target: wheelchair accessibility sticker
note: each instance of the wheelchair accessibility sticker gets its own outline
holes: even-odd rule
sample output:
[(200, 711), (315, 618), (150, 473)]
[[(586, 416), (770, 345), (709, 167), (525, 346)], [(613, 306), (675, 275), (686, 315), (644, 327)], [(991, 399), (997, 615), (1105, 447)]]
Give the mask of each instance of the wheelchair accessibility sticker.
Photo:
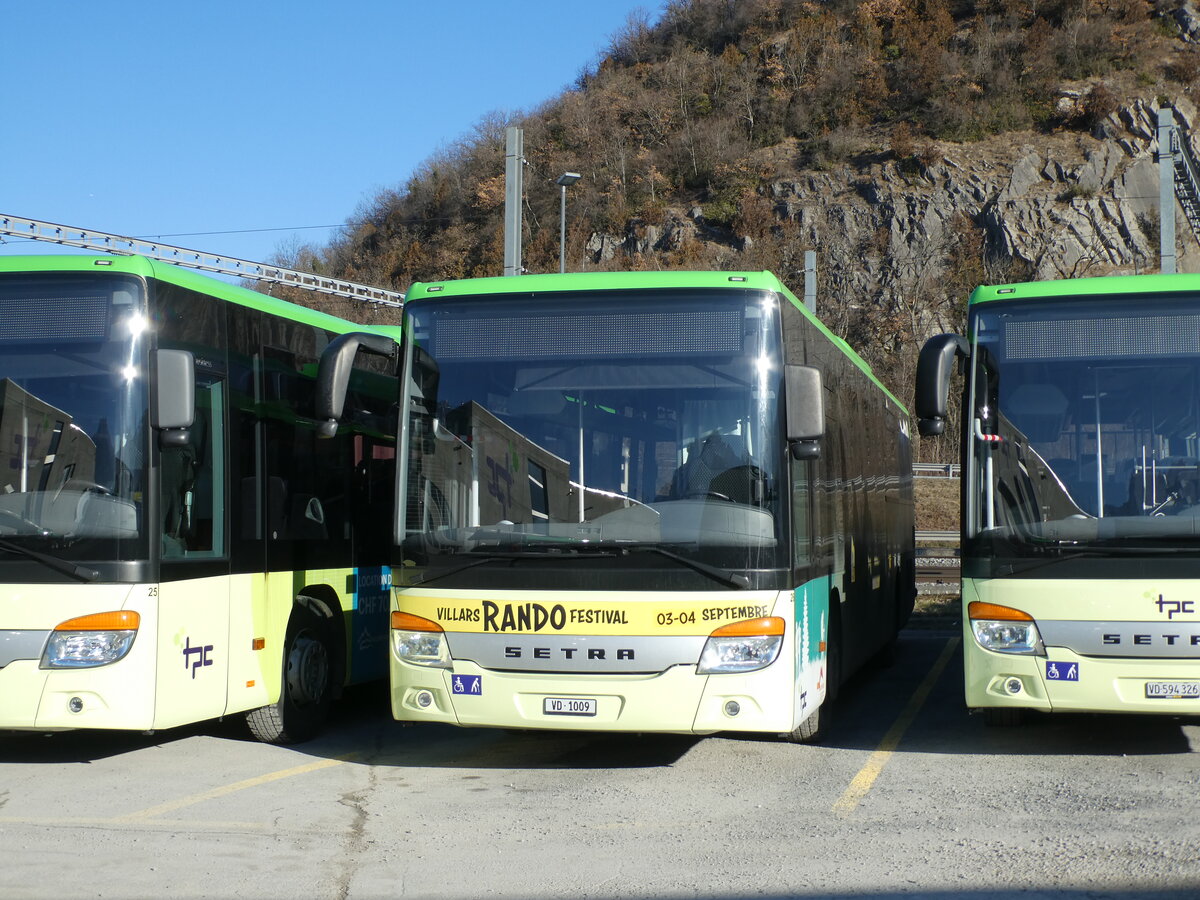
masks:
[(1049, 681), (1060, 681), (1079, 682), (1079, 665), (1076, 663), (1071, 663), (1047, 661), (1045, 664), (1046, 672), (1046, 679)]
[(470, 676), (464, 675), (456, 675), (452, 677), (452, 692), (456, 695), (469, 695), (482, 696), (482, 677), (477, 675)]

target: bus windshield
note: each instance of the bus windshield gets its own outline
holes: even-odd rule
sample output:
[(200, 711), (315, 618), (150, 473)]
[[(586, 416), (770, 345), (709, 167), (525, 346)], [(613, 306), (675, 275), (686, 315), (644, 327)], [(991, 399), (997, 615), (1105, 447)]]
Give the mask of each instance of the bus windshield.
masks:
[(142, 507), (146, 466), (146, 360), (147, 326), (141, 281), (125, 276), (44, 274), (0, 276), (0, 541), (0, 561), (27, 558), (30, 551), (67, 559), (133, 559), (146, 557)]
[(1139, 297), (1135, 308), (1128, 299), (1087, 298), (982, 304), (972, 315), (972, 337), (977, 349), (971, 381), (967, 507), (967, 536), (1003, 542), (1005, 554), (1028, 555), (1054, 548), (1061, 551), (1097, 549), (1151, 553), (1200, 547), (1200, 297)]
[(658, 567), (690, 569), (727, 590), (731, 572), (783, 568), (786, 516), (782, 514), (779, 403), (782, 372), (775, 298), (759, 291), (606, 292), (601, 306), (593, 295), (565, 294), (553, 298), (499, 295), (410, 301), (405, 310), (410, 328), (406, 559), (421, 566), (471, 569), (480, 586), (488, 585), (490, 562), (510, 566), (515, 558), (597, 556), (610, 568), (646, 563), (633, 557), (654, 556)]

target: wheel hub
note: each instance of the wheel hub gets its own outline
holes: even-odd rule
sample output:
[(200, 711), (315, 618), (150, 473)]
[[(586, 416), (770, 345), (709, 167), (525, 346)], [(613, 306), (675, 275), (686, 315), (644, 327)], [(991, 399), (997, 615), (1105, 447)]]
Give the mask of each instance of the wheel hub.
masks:
[(319, 703), (328, 687), (330, 669), (328, 654), (324, 643), (302, 634), (296, 637), (287, 663), (287, 686), (290, 698), (299, 706)]

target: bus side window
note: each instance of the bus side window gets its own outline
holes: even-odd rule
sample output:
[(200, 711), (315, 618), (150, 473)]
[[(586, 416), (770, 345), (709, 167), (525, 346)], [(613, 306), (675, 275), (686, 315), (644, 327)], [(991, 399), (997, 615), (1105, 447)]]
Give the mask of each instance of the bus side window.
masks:
[(196, 389), (196, 413), (188, 445), (163, 449), (161, 456), (161, 472), (162, 550), (164, 558), (220, 557), (224, 550), (223, 524), (225, 467), (222, 454), (225, 409), (223, 381), (198, 383)]

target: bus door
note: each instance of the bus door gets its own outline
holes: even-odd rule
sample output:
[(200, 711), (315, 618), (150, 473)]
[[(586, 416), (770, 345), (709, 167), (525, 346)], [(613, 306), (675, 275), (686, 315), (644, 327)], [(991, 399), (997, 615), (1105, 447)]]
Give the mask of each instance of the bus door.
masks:
[(163, 728), (218, 716), (226, 712), (231, 669), (244, 668), (249, 648), (231, 635), (229, 562), (226, 506), (226, 459), (227, 383), (223, 376), (197, 369), (196, 413), (187, 444), (159, 450), (159, 504), (161, 523), (162, 578), (160, 584), (149, 588), (159, 592), (159, 662), (156, 695), (155, 728)]

